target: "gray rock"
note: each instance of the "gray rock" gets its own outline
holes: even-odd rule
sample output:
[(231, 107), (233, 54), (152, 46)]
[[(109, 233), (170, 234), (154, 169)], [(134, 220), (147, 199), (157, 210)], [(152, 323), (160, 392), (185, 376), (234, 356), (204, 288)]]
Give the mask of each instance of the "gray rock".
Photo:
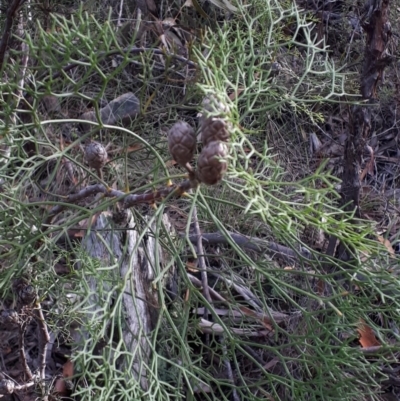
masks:
[[(127, 124), (140, 113), (140, 100), (132, 93), (127, 92), (113, 100), (104, 107), (100, 109), (101, 122), (105, 125), (114, 125), (118, 123)], [(83, 120), (97, 122), (98, 120), (95, 111), (91, 111), (82, 114), (79, 119)], [(90, 124), (81, 123), (79, 127), (82, 133), (86, 133), (95, 127)]]

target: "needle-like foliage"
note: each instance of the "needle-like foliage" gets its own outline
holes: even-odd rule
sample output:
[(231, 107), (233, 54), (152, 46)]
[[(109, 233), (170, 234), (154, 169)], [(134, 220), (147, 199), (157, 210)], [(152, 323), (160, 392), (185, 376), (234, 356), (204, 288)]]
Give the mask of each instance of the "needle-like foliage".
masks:
[[(118, 400), (378, 400), (387, 367), (398, 356), (399, 282), (395, 271), (398, 260), (378, 241), (373, 224), (342, 208), (338, 191), (340, 179), (327, 170), (324, 161), (315, 171), (290, 173), (279, 150), (273, 147), (273, 134), (285, 139), (294, 136), (286, 123), (297, 115), (312, 124), (323, 119), (322, 108), (345, 101), (356, 102), (350, 80), (354, 78), (338, 70), (323, 39), (316, 35), (314, 20), (290, 1), (258, 0), (228, 3), (238, 9), (222, 23), (199, 28), (184, 45), (186, 51), (178, 54), (176, 45), (167, 48), (168, 34), (159, 35), (156, 27), (145, 36), (139, 20), (132, 21), (133, 37), (121, 37), (112, 16), (77, 8), (68, 16), (52, 13), (44, 19), (39, 8), (28, 2), (19, 11), (26, 22), (23, 36), (14, 35), (0, 79), (0, 294), (5, 309), (17, 301), (12, 299), (14, 280), (23, 276), (36, 288), (52, 338), (70, 347), (74, 370), (70, 395), (74, 399), (99, 401)], [(188, 177), (170, 159), (166, 132), (179, 119), (196, 128), (205, 97), (217, 97), (229, 110), (223, 116), (230, 131), (227, 173), (216, 186), (192, 185), (193, 191), (157, 198), (156, 207), (131, 207), (136, 242), (115, 252), (112, 239), (125, 229), (108, 221), (102, 229), (109, 237), (91, 231), (101, 213), (123, 209), (120, 192), (140, 195), (181, 183)], [(131, 335), (131, 344), (127, 344), (126, 297), (135, 304), (143, 301), (134, 291), (126, 293), (135, 271), (121, 275), (121, 263), (139, 253), (150, 261), (151, 287), (158, 301), (152, 331)], [(129, 91), (140, 100), (140, 111), (128, 124), (98, 122), (104, 104)], [(193, 222), (197, 217), (203, 234), (210, 299), (196, 277), (198, 250), (193, 244)], [(99, 174), (86, 165), (82, 145), (90, 139), (105, 143), (109, 158)], [(347, 261), (326, 253), (326, 241), (332, 236), (348, 250)], [(101, 261), (89, 255), (89, 235), (97, 235), (107, 254)], [(89, 134), (80, 132), (81, 114), (90, 111), (97, 116)], [(317, 248), (301, 236), (305, 229), (322, 236), (325, 244)], [(174, 270), (176, 288), (174, 297), (166, 287), (166, 277)], [(93, 193), (72, 203), (70, 196), (91, 187)], [(183, 8), (180, 24), (188, 23), (193, 16), (188, 8)], [(54, 115), (44, 106), (49, 96), (57, 103)], [(174, 223), (175, 230), (166, 229), (165, 212)], [(373, 333), (373, 350), (365, 337), (368, 330)], [(233, 234), (255, 239), (242, 244)], [(220, 240), (214, 242), (210, 234), (218, 232)], [(54, 393), (49, 385), (40, 394)], [(145, 247), (151, 237), (154, 248)], [(68, 270), (60, 274), (60, 264)]]

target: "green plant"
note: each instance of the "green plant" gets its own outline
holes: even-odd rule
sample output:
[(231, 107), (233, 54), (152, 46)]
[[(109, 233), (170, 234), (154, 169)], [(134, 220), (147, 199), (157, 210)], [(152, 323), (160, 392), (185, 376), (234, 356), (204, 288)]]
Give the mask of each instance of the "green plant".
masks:
[[(22, 51), (10, 51), (9, 63), (4, 64), (0, 91), (2, 144), (10, 154), (1, 161), (0, 292), (5, 301), (11, 298), (13, 279), (26, 276), (37, 288), (41, 302), (49, 299), (47, 314), (49, 328), (58, 334), (56, 327), (62, 322), (75, 366), (74, 397), (84, 400), (152, 400), (187, 399), (378, 400), (383, 365), (389, 362), (396, 351), (398, 316), (397, 277), (386, 268), (392, 261), (385, 248), (374, 240), (373, 226), (366, 221), (355, 222), (352, 214), (338, 207), (337, 179), (321, 168), (302, 179), (290, 179), (269, 145), (265, 128), (271, 120), (300, 114), (312, 122), (322, 119), (314, 105), (337, 104), (346, 93), (346, 75), (336, 69), (326, 53), (326, 47), (313, 39), (313, 23), (291, 2), (256, 0), (249, 7), (239, 3), (233, 21), (205, 30), (202, 39), (193, 42), (191, 61), (156, 47), (129, 46), (121, 49), (110, 15), (105, 21), (80, 9), (70, 18), (53, 15), (47, 30), (37, 22), (19, 43), (26, 46), (31, 59), (25, 79), (24, 96), (15, 95), (21, 90), (18, 72), (12, 60), (21, 60)], [(150, 213), (137, 206), (132, 211), (134, 241), (114, 249), (113, 238), (126, 230), (103, 213), (123, 209), (123, 191), (137, 197), (166, 187), (169, 180), (179, 183), (186, 179), (182, 171), (170, 166), (165, 133), (179, 118), (195, 125), (204, 96), (216, 96), (229, 110), (225, 116), (231, 130), (228, 171), (221, 186), (201, 186), (177, 200), (169, 192)], [(137, 254), (148, 260), (152, 276), (149, 292), (155, 297), (157, 311), (152, 332), (128, 333), (126, 296), (137, 306), (144, 300), (133, 285), (133, 272), (122, 273), (123, 262)], [(140, 99), (142, 113), (125, 127), (93, 121), (91, 133), (65, 141), (67, 135), (75, 132), (84, 108), (92, 108), (99, 117), (102, 99), (111, 100), (129, 90)], [(208, 283), (221, 296), (211, 298), (197, 283), (189, 269), (193, 260), (204, 256), (190, 241), (191, 222), (200, 222), (204, 232), (219, 231), (223, 240), (218, 249), (206, 249)], [(298, 239), (305, 225), (335, 236), (348, 248), (353, 260), (344, 262), (310, 248)], [(111, 144), (109, 161), (101, 178), (85, 164), (79, 145), (90, 137)], [(360, 321), (372, 327), (382, 348), (372, 357), (358, 345)], [(58, 98), (65, 114), (46, 120), (40, 106), (47, 94)], [(169, 207), (177, 209), (183, 217), (182, 236), (171, 234), (163, 217)], [(249, 251), (233, 238), (234, 232), (265, 239)], [(103, 189), (73, 203), (70, 196), (98, 184)], [(173, 297), (165, 289), (171, 271), (175, 269), (178, 289)], [(103, 259), (90, 255), (89, 239), (103, 244)], [(63, 258), (70, 271), (65, 277), (56, 273), (56, 264)], [(100, 214), (104, 217), (102, 229), (94, 229)], [(84, 242), (70, 232), (83, 232)], [(276, 127), (282, 137), (289, 134)], [(283, 248), (268, 248), (273, 243)]]

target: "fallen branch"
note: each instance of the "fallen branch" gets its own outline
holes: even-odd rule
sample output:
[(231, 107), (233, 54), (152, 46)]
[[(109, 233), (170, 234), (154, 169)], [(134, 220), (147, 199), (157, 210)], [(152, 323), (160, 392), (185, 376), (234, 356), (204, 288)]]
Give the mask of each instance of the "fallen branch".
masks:
[[(300, 259), (300, 257), (308, 260), (312, 260), (310, 253), (303, 247), (298, 253), (287, 247), (283, 246), (271, 241), (262, 240), (257, 238), (245, 236), (245, 235), (228, 232), (231, 240), (241, 247), (255, 252), (261, 254), (266, 252), (279, 255), (287, 260), (291, 261)], [(203, 243), (212, 244), (229, 244), (230, 242), (228, 238), (223, 234), (219, 232), (213, 233), (203, 233), (201, 236)], [(193, 243), (197, 243), (198, 235), (192, 235), (188, 239)], [(180, 235), (184, 237), (184, 234)]]

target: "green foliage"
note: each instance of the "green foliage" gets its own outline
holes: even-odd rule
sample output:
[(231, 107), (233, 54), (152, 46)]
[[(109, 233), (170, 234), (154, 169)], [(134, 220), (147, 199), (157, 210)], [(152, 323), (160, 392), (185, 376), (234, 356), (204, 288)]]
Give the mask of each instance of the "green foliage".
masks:
[[(313, 106), (340, 102), (346, 93), (348, 76), (339, 71), (328, 57), (325, 43), (316, 40), (312, 23), (291, 1), (257, 0), (246, 6), (237, 3), (238, 13), (220, 26), (207, 29), (201, 42), (193, 43), (193, 59), (198, 65), (196, 80), (189, 78), (183, 94), (182, 84), (172, 84), (170, 78), (179, 64), (173, 57), (163, 56), (162, 73), (151, 49), (136, 52), (121, 48), (110, 16), (105, 20), (80, 10), (69, 18), (53, 15), (48, 29), (43, 29), (39, 20), (25, 38), (32, 62), (25, 78), (25, 98), (15, 99), (20, 77), (11, 61), (4, 67), (4, 77), (0, 83), (0, 125), (1, 143), (8, 146), (10, 156), (2, 158), (0, 202), (0, 292), (4, 300), (10, 295), (13, 278), (28, 275), (39, 289), (41, 299), (56, 297), (58, 301), (47, 311), (50, 328), (79, 326), (86, 340), (73, 349), (77, 384), (73, 394), (78, 400), (136, 400), (231, 399), (235, 390), (241, 400), (375, 400), (383, 374), (380, 367), (393, 356), (397, 335), (398, 279), (387, 267), (396, 263), (374, 239), (373, 227), (339, 208), (338, 179), (321, 168), (302, 179), (290, 179), (269, 144), (266, 128), (272, 119), (284, 120), (286, 115), (303, 115), (312, 122), (322, 118)], [(205, 232), (221, 231), (231, 244), (209, 259), (208, 274), (229, 304), (209, 304), (202, 292), (189, 281), (185, 267), (194, 250), (185, 240), (166, 236), (160, 217), (172, 200), (163, 201), (147, 221), (139, 209), (134, 212), (140, 238), (153, 235), (157, 246), (168, 253), (178, 268), (179, 288), (177, 299), (172, 301), (164, 292), (163, 281), (169, 267), (154, 266), (160, 309), (155, 331), (146, 340), (151, 352), (147, 361), (139, 346), (134, 354), (123, 340), (125, 280), (119, 276), (119, 262), (102, 265), (75, 246), (67, 253), (56, 242), (71, 228), (116, 204), (116, 199), (100, 198), (89, 207), (70, 203), (56, 226), (42, 225), (47, 209), (66, 202), (67, 176), (60, 175), (66, 160), (76, 166), (80, 180), (92, 176), (75, 147), (79, 141), (61, 148), (58, 141), (64, 131), (73, 131), (78, 114), (44, 121), (39, 108), (44, 95), (52, 94), (60, 99), (63, 110), (81, 110), (92, 105), (98, 114), (101, 99), (111, 99), (129, 90), (140, 98), (143, 112), (129, 127), (93, 128), (93, 136), (122, 147), (140, 142), (141, 150), (115, 157), (104, 180), (120, 189), (141, 193), (165, 183), (168, 178), (183, 179), (183, 174), (165, 167), (169, 157), (161, 131), (183, 115), (193, 122), (192, 114), (207, 93), (216, 95), (229, 105), (233, 124), (229, 171), (221, 187), (201, 188), (176, 203), (187, 216), (187, 233), (195, 205)], [(298, 260), (286, 270), (265, 252), (254, 256), (229, 239), (228, 231), (263, 237), (279, 243), (297, 253)], [(337, 236), (354, 260), (346, 263), (327, 256), (302, 243), (300, 236), (305, 226)], [(253, 334), (266, 329), (263, 322), (245, 315), (233, 320), (214, 311), (221, 308), (255, 307), (267, 314), (274, 309), (290, 316), (284, 324), (271, 323), (273, 330), (263, 336), (239, 335), (234, 329), (247, 329)], [(362, 319), (374, 329), (383, 349), (371, 358), (359, 348), (357, 327)], [(207, 307), (214, 323), (223, 327), (223, 334), (201, 334), (199, 308)], [(130, 367), (139, 360), (148, 380), (148, 390), (143, 390)], [(61, 279), (54, 268), (61, 256), (77, 269)], [(238, 297), (231, 282), (247, 287), (254, 298)], [(227, 360), (234, 371), (235, 389), (225, 371)], [(132, 65), (141, 65), (135, 75), (126, 73)], [(19, 60), (21, 53), (11, 51), (9, 60)], [(96, 300), (96, 310), (86, 308), (92, 298)], [(29, 115), (30, 121), (16, 120), (14, 116)], [(93, 290), (90, 282), (99, 282), (105, 285)], [(319, 282), (329, 291), (318, 293)], [(291, 134), (277, 129), (284, 138)], [(308, 250), (311, 258), (305, 258), (303, 250)]]

